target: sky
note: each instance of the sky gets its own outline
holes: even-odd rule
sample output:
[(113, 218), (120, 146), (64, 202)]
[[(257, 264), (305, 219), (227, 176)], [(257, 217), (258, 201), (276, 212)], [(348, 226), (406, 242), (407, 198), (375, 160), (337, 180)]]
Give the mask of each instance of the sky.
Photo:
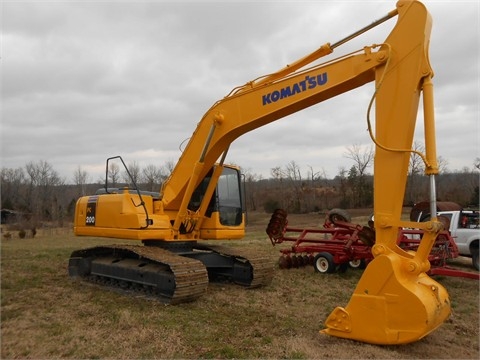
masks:
[[(189, 138), (205, 112), (234, 88), (258, 77), (280, 69), (328, 42), (333, 43), (380, 18), (395, 8), (395, 1), (345, 1), (340, 0), (278, 1), (92, 1), (41, 1), (3, 0), (0, 5), (1, 27), (1, 164), (1, 168), (20, 168), (30, 162), (47, 161), (68, 182), (72, 182), (74, 171), (80, 167), (94, 181), (104, 176), (105, 159), (119, 154), (127, 164), (134, 162), (143, 167), (149, 165), (162, 166), (179, 158), (184, 141)], [(311, 169), (332, 179), (343, 168), (350, 168), (354, 162), (345, 156), (348, 148), (355, 144), (366, 150), (371, 144), (366, 127), (366, 110), (374, 88), (368, 85), (326, 101), (243, 135), (232, 144), (227, 159), (253, 174), (268, 178), (273, 167), (283, 167), (294, 160), (305, 177)], [(472, 168), (475, 158), (479, 156), (479, 104), (480, 6), (478, 0), (424, 0), (433, 19), (430, 58), (434, 72), (437, 151), (451, 171)], [(334, 51), (334, 56), (383, 41), (395, 23), (395, 18)], [(423, 120), (420, 112), (414, 141), (423, 144)]]

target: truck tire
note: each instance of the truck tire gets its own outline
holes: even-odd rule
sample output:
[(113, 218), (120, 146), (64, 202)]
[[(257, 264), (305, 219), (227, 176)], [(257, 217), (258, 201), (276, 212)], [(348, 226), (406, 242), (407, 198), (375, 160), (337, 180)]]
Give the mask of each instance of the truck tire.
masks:
[(335, 224), (335, 222), (339, 221), (344, 222), (351, 222), (351, 217), (349, 213), (345, 210), (337, 208), (330, 210), (327, 214), (325, 220), (325, 224), (330, 227)]
[(478, 271), (480, 270), (479, 267), (479, 250), (478, 248), (476, 249), (472, 249), (472, 264), (474, 268)]
[(314, 268), (316, 272), (325, 273), (331, 273), (335, 272), (336, 268), (333, 257), (330, 253), (326, 252), (322, 252), (318, 254), (317, 254), (314, 259)]

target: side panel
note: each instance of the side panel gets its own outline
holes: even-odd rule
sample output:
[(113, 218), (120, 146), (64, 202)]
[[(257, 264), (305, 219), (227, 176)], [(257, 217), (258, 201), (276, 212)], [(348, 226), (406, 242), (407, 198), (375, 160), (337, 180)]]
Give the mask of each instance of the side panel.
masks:
[(477, 242), (480, 238), (480, 231), (477, 229), (467, 229), (459, 228), (453, 236), (455, 242), (459, 250), (460, 255), (465, 256), (472, 256), (470, 249), (470, 244), (476, 240)]
[(200, 239), (213, 239), (211, 240), (220, 239), (226, 240), (235, 239), (242, 239), (245, 234), (245, 217), (242, 213), (242, 221), (240, 225), (236, 226), (227, 226), (223, 225), (220, 218), (220, 214), (218, 212), (214, 212), (210, 217), (205, 219), (202, 223), (200, 234)]
[(138, 195), (126, 192), (121, 194), (105, 194), (81, 197), (77, 202), (76, 207), (74, 223), (74, 235), (107, 237), (139, 240), (147, 238), (155, 238), (159, 239), (171, 237), (171, 233), (169, 218), (165, 215), (153, 214), (153, 200), (151, 196), (142, 196), (142, 199), (148, 212), (148, 218), (151, 223), (146, 229), (147, 221), (147, 217), (144, 207), (139, 205), (141, 201)]

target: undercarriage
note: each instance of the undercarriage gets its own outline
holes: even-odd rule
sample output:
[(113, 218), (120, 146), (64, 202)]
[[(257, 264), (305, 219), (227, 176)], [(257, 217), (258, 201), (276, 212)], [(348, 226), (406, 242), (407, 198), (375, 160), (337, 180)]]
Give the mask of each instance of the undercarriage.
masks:
[(68, 268), (70, 277), (79, 278), (98, 284), (142, 293), (157, 298), (164, 303), (176, 304), (195, 300), (206, 292), (209, 282), (229, 281), (250, 288), (258, 287), (269, 284), (273, 276), (273, 262), (266, 257), (240, 249), (214, 245), (201, 245), (195, 242), (186, 242), (170, 244), (166, 242), (156, 241), (146, 241), (144, 246), (138, 245), (122, 245), (100, 246), (74, 251), (71, 255)]

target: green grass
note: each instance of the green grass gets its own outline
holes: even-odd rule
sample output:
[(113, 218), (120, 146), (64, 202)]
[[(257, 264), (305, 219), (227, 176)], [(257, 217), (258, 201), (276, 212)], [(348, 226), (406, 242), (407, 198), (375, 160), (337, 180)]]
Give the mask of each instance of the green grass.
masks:
[[(360, 271), (350, 270), (342, 274), (321, 275), (314, 272), (312, 267), (277, 271), (270, 286), (249, 290), (230, 284), (211, 284), (206, 294), (195, 302), (173, 306), (166, 305), (151, 299), (101, 288), (70, 279), (67, 274), (68, 256), (75, 249), (118, 241), (89, 238), (76, 238), (69, 234), (32, 238), (3, 240), (1, 246), (1, 358), (89, 358), (93, 359), (170, 358), (176, 359), (193, 358), (286, 358), (290, 359), (323, 358), (466, 358), (477, 359), (479, 355), (479, 294), (478, 280), (443, 277), (437, 279), (450, 291), (453, 313), (449, 320), (433, 333), (418, 342), (402, 346), (376, 346), (319, 334), (324, 321), (334, 307), (346, 305), (361, 275)], [(268, 254), (275, 261), (278, 257), (280, 248), (272, 246), (266, 236), (257, 228), (242, 244)]]

